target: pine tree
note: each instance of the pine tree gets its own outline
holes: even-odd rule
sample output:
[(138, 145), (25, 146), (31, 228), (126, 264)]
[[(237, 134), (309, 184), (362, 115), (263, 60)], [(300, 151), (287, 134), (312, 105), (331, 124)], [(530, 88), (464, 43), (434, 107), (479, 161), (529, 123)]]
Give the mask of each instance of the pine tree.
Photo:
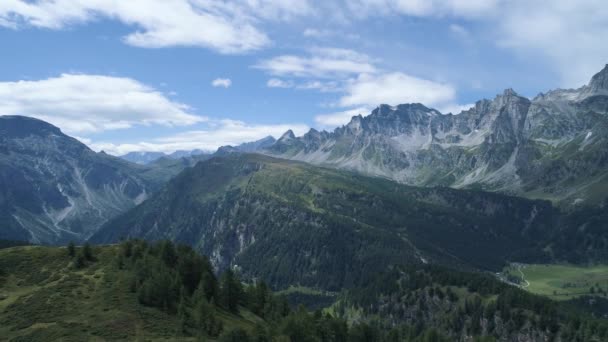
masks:
[(93, 252), (92, 254), (92, 249), (89, 243), (85, 243), (83, 247), (83, 255), (85, 259), (89, 261), (93, 261), (94, 259)]
[(76, 269), (80, 269), (86, 266), (86, 259), (83, 254), (84, 253), (78, 253), (74, 261), (74, 266)]
[(242, 299), (242, 286), (238, 278), (231, 269), (227, 269), (222, 276), (220, 291), (220, 304), (226, 309), (234, 313), (238, 313), (238, 306)]
[(75, 244), (71, 241), (70, 241), (67, 247), (68, 254), (70, 257), (74, 257), (76, 255), (76, 251)]

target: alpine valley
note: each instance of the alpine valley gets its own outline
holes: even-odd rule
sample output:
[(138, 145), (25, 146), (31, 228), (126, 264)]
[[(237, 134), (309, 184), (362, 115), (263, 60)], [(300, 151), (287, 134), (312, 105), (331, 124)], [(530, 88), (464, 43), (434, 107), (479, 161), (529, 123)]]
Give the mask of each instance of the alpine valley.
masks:
[(545, 264), (570, 264), (568, 270), (608, 264), (608, 65), (580, 89), (553, 90), (529, 99), (509, 89), (458, 114), (445, 114), (421, 104), (381, 105), (367, 116), (354, 116), (348, 124), (331, 132), (311, 130), (299, 138), (290, 130), (277, 140), (271, 137), (237, 146), (222, 146), (214, 153), (181, 150), (175, 154), (134, 153), (119, 158), (95, 152), (49, 123), (20, 116), (0, 116), (0, 339), (15, 341), (73, 340), (368, 341), (608, 341), (608, 282), (570, 282), (562, 288), (585, 287), (590, 291), (569, 294), (563, 300), (532, 293), (531, 279), (525, 279), (526, 265), (540, 274)]

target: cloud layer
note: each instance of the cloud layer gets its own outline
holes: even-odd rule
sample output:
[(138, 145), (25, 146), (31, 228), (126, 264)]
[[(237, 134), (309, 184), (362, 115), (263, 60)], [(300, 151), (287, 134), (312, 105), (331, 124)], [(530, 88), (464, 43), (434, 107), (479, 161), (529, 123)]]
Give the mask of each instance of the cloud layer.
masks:
[(395, 105), (403, 103), (413, 103), (418, 102), (430, 106), (436, 106), (449, 103), (455, 100), (455, 91), (452, 86), (431, 81), (415, 77), (399, 72), (394, 72), (375, 76), (366, 74), (361, 75), (356, 79), (349, 82), (346, 88), (346, 95), (341, 98), (339, 102), (341, 106), (375, 105), (382, 104), (388, 104)]
[(4, 115), (22, 115), (36, 117), (54, 124), (71, 134), (77, 134), (129, 128), (138, 125), (147, 125), (156, 124), (168, 126), (185, 126), (205, 121), (205, 118), (190, 113), (190, 109), (187, 105), (170, 100), (162, 93), (133, 79), (128, 78), (94, 75), (72, 74), (63, 74), (58, 77), (35, 81), (0, 82), (0, 112)]
[(331, 106), (342, 108), (339, 112), (315, 116), (315, 123), (321, 128), (332, 128), (347, 123), (353, 115), (363, 114), (367, 115), (371, 109), (381, 104), (397, 104), (417, 102), (440, 109), (447, 108), (453, 109), (460, 107), (456, 102), (456, 90), (452, 85), (425, 79), (396, 71), (388, 71), (379, 66), (379, 62), (364, 54), (351, 50), (325, 47), (311, 49), (308, 56), (280, 56), (259, 62), (255, 67), (261, 69), (274, 76), (279, 76), (283, 78), (273, 77), (267, 81), (267, 86), (271, 88), (289, 88), (315, 90), (326, 92), (334, 92), (343, 94)]
[(124, 37), (125, 42), (134, 46), (149, 48), (159, 48), (175, 46), (195, 46), (208, 48), (227, 54), (247, 52), (260, 49), (270, 44), (270, 38), (256, 26), (259, 19), (272, 20), (281, 20), (293, 16), (307, 13), (311, 10), (306, 1), (241, 0), (228, 2), (216, 0), (104, 0), (39, 0), (34, 2), (22, 0), (1, 0), (0, 5), (0, 25), (14, 29), (30, 26), (39, 28), (58, 29), (102, 19), (117, 20), (127, 25), (136, 26), (137, 30)]

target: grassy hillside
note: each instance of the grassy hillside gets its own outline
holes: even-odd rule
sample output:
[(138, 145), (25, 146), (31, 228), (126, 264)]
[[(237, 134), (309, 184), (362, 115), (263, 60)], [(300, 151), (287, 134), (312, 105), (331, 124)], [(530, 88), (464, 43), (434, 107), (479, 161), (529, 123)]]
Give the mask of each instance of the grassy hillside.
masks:
[[(29, 341), (45, 341), (58, 340), (71, 341), (138, 340), (142, 341), (191, 340), (196, 339), (183, 333), (179, 317), (171, 312), (141, 304), (137, 293), (132, 290), (133, 282), (132, 271), (127, 268), (120, 269), (118, 265), (119, 246), (96, 247), (92, 249), (95, 261), (86, 261), (87, 265), (80, 268), (75, 268), (75, 258), (68, 255), (67, 248), (59, 248), (26, 246), (0, 250), (0, 340)], [(240, 327), (249, 330), (264, 320), (246, 310), (242, 309), (238, 315), (216, 306), (216, 316), (225, 331)]]
[[(0, 250), (0, 340), (15, 341), (232, 341), (236, 342), (261, 341), (393, 342), (529, 340), (545, 340), (559, 337), (569, 341), (599, 341), (608, 336), (608, 325), (583, 312), (575, 318), (559, 304), (500, 282), (489, 275), (461, 272), (430, 266), (399, 267), (370, 278), (359, 287), (339, 294), (330, 294), (339, 300), (328, 310), (311, 313), (301, 307), (294, 311), (287, 306), (286, 299), (272, 294), (262, 281), (249, 285), (242, 284), (234, 272), (226, 271), (217, 280), (207, 259), (196, 254), (190, 248), (163, 241), (154, 244), (130, 240), (117, 245), (94, 247), (47, 247), (29, 246), (13, 247)], [(301, 287), (292, 287), (285, 294), (329, 295)]]
[(442, 188), (415, 188), (380, 179), (257, 155), (236, 155), (204, 161), (180, 174), (161, 191), (138, 207), (105, 225), (90, 241), (109, 244), (125, 236), (152, 240), (166, 239), (189, 244), (210, 257), (213, 264), (222, 269), (237, 265), (247, 277), (267, 279), (273, 286), (282, 289), (294, 285), (337, 291), (345, 287), (356, 286), (365, 274), (370, 274), (394, 264), (431, 262), (471, 269), (501, 269), (506, 260), (542, 260), (543, 253), (537, 245), (540, 238), (553, 222), (555, 212), (548, 202), (530, 200), (490, 193)]

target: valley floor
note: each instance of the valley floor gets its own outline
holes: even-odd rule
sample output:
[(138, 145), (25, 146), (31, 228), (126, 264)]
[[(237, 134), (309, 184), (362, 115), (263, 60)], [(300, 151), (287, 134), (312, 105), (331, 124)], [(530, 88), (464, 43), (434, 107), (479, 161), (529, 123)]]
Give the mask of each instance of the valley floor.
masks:
[(500, 276), (503, 279), (510, 282), (515, 282), (522, 288), (532, 293), (546, 296), (555, 300), (567, 300), (583, 296), (589, 296), (608, 297), (608, 265), (581, 266), (577, 265), (547, 264), (521, 264), (517, 263), (506, 267)]

